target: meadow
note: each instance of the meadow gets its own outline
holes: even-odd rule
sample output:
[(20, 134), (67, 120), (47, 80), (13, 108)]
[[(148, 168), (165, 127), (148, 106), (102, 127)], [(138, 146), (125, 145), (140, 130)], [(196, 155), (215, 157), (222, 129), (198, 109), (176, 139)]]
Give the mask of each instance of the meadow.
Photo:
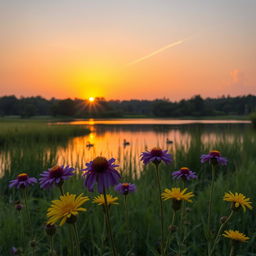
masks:
[[(233, 126), (217, 126), (217, 140), (202, 140), (202, 130), (195, 128), (191, 128), (191, 139), (184, 144), (177, 145), (169, 150), (174, 160), (170, 165), (160, 164), (161, 189), (185, 186), (196, 195), (191, 203), (186, 203), (181, 220), (181, 211), (177, 212), (175, 225), (178, 229), (171, 234), (170, 246), (167, 255), (181, 255), (186, 256), (207, 255), (207, 213), (211, 180), (211, 166), (207, 164), (200, 164), (200, 155), (206, 153), (213, 149), (220, 150), (222, 155), (228, 159), (228, 165), (217, 168), (214, 187), (211, 222), (215, 234), (220, 225), (220, 218), (229, 214), (231, 205), (223, 200), (224, 193), (229, 191), (242, 193), (251, 199), (254, 208), (245, 212), (239, 210), (227, 224), (225, 229), (237, 229), (251, 238), (246, 243), (242, 243), (236, 255), (250, 256), (256, 255), (255, 240), (256, 232), (255, 213), (256, 195), (255, 182), (256, 178), (255, 147), (256, 132), (250, 125), (237, 130), (236, 136), (230, 137), (228, 131), (232, 131)], [(24, 255), (49, 255), (49, 248), (50, 238), (45, 234), (46, 213), (52, 200), (59, 197), (60, 193), (57, 187), (49, 190), (41, 190), (37, 184), (29, 188), (28, 203), (32, 226), (28, 227), (28, 223), (24, 209), (17, 211), (15, 207), (15, 201), (23, 199), (19, 190), (8, 188), (9, 181), (15, 178), (18, 173), (27, 172), (32, 177), (38, 178), (40, 173), (55, 165), (58, 160), (56, 154), (59, 148), (65, 148), (71, 139), (75, 136), (82, 136), (87, 130), (81, 126), (49, 126), (45, 123), (10, 123), (1, 123), (0, 132), (1, 143), (0, 150), (0, 165), (1, 169), (0, 192), (1, 199), (0, 204), (0, 255), (11, 255), (10, 251), (12, 247), (22, 248)], [(134, 174), (139, 167), (130, 164), (139, 161), (140, 154), (133, 154), (134, 147), (128, 147), (124, 158), (114, 154), (113, 156), (121, 166), (122, 182), (136, 183), (137, 191), (127, 196), (127, 210), (124, 204), (124, 196), (120, 195), (112, 188), (108, 192), (119, 198), (119, 204), (110, 206), (110, 219), (116, 248), (119, 256), (130, 255), (159, 255), (159, 249), (161, 236), (159, 210), (159, 204), (156, 175), (153, 164), (143, 166), (139, 176)], [(81, 245), (81, 255), (112, 255), (105, 229), (102, 207), (94, 204), (90, 201), (83, 206), (88, 210), (79, 214), (78, 219), (79, 236)], [(83, 179), (79, 170), (85, 168), (85, 162), (80, 158), (69, 163), (78, 173), (64, 183), (64, 191), (77, 194), (83, 193), (91, 198), (98, 195), (97, 191), (91, 193), (83, 186)], [(68, 224), (57, 228), (53, 243), (57, 255), (70, 255), (71, 243)], [(198, 179), (185, 183), (172, 179), (171, 173), (184, 165), (197, 173)], [(164, 234), (167, 238), (173, 212), (170, 200), (163, 202), (164, 212)], [(213, 255), (230, 255), (230, 242), (222, 236)], [(127, 226), (126, 213), (129, 219)]]

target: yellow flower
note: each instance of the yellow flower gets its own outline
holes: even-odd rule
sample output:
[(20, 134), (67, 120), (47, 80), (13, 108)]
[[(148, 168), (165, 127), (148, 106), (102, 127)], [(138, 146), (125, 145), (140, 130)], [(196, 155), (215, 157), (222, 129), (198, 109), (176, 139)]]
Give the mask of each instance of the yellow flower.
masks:
[[(104, 205), (105, 203), (104, 196), (105, 195), (101, 194), (99, 195), (95, 197), (94, 196), (93, 203), (100, 205)], [(118, 204), (116, 201), (118, 200), (118, 197), (113, 197), (109, 194), (106, 194), (107, 201), (107, 205)]]
[(228, 230), (224, 231), (225, 235), (224, 233), (223, 236), (236, 241), (243, 242), (247, 242), (245, 241), (249, 240), (249, 237), (248, 237), (242, 233), (238, 232), (240, 231), (234, 230), (236, 231), (232, 230)]
[(252, 209), (251, 202), (250, 203), (250, 198), (246, 198), (243, 194), (239, 193), (232, 194), (234, 193), (230, 192), (229, 193), (225, 193), (223, 200), (225, 201), (232, 202), (233, 204), (234, 209), (236, 209), (240, 207), (242, 207), (245, 212), (246, 210), (246, 208), (251, 209)]
[(51, 207), (49, 208), (47, 212), (47, 216), (49, 219), (47, 223), (48, 224), (54, 224), (60, 220), (60, 226), (62, 226), (67, 220), (69, 217), (78, 215), (79, 211), (87, 211), (85, 210), (87, 209), (79, 207), (90, 199), (86, 196), (83, 196), (83, 194), (80, 194), (80, 195), (76, 197), (76, 195), (67, 193), (66, 195), (62, 195), (59, 200), (53, 200), (52, 203)]
[(186, 188), (182, 190), (179, 188), (172, 188), (171, 190), (166, 188), (162, 194), (162, 199), (164, 200), (173, 199), (178, 201), (182, 201), (182, 200), (190, 202), (192, 202), (193, 201), (189, 199), (195, 196), (194, 195), (192, 192), (185, 193), (187, 190), (187, 188)]

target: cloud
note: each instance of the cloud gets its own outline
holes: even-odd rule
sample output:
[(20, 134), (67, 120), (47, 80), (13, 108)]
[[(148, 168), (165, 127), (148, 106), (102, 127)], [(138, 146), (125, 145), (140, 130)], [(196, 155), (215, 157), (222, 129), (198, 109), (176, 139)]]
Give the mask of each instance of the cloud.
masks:
[(231, 71), (230, 70), (229, 85), (233, 86), (238, 87), (244, 86), (245, 82), (245, 76), (243, 72), (239, 69), (236, 68)]

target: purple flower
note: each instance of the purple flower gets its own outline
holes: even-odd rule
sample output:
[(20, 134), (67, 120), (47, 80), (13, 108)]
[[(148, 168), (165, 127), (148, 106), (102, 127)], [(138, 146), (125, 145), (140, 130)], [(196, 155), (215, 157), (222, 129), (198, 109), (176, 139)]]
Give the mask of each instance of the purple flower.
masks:
[(196, 179), (197, 177), (196, 173), (192, 171), (188, 168), (187, 167), (183, 167), (181, 168), (177, 171), (173, 172), (172, 175), (174, 179), (180, 179), (187, 180)]
[(127, 183), (119, 183), (115, 188), (115, 190), (119, 192), (120, 194), (127, 195), (128, 193), (135, 192), (136, 190), (136, 186), (135, 184)]
[(17, 247), (12, 247), (10, 251), (11, 255), (21, 255), (21, 251), (22, 253), (21, 249), (15, 248)]
[(9, 186), (10, 188), (15, 187), (19, 189), (20, 188), (24, 188), (28, 186), (33, 185), (35, 183), (37, 183), (37, 179), (33, 177), (30, 178), (28, 174), (26, 173), (23, 173), (19, 174), (16, 178), (16, 179), (10, 181), (9, 184), (10, 182)]
[(202, 164), (203, 163), (208, 162), (214, 165), (227, 165), (228, 161), (226, 158), (222, 157), (220, 152), (216, 150), (213, 150), (208, 153), (210, 154), (205, 154), (201, 155), (200, 159)]
[(88, 189), (91, 192), (93, 192), (93, 188), (96, 183), (97, 183), (98, 187), (98, 192), (102, 194), (103, 192), (111, 186), (117, 185), (118, 184), (121, 177), (119, 173), (119, 172), (114, 168), (119, 166), (112, 163), (116, 162), (115, 161), (114, 157), (109, 160), (108, 160), (104, 157), (97, 157), (92, 161), (86, 164), (87, 168), (81, 171), (85, 171), (83, 175), (84, 176), (86, 176), (84, 184)]
[(162, 149), (158, 147), (154, 147), (149, 153), (148, 151), (144, 152), (141, 153), (141, 162), (142, 160), (144, 164), (148, 164), (151, 162), (155, 164), (160, 164), (161, 161), (165, 162), (167, 164), (171, 163), (173, 159), (172, 158), (171, 154), (167, 154), (168, 150), (162, 150)]
[(74, 168), (72, 168), (68, 166), (64, 167), (65, 166), (55, 166), (40, 174), (41, 178), (39, 180), (41, 189), (42, 188), (47, 189), (53, 186), (54, 185), (62, 185), (64, 180), (71, 178), (69, 177), (74, 175)]

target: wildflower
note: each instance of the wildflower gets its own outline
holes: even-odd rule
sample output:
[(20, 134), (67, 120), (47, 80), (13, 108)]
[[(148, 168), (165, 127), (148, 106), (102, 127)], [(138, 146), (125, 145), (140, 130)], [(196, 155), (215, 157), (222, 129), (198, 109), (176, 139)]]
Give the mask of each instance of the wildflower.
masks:
[(135, 184), (127, 183), (119, 183), (115, 188), (115, 190), (119, 192), (120, 194), (127, 195), (129, 193), (135, 192), (136, 188), (136, 185)]
[(209, 162), (214, 165), (227, 165), (228, 160), (226, 158), (222, 157), (220, 151), (214, 150), (213, 150), (208, 153), (210, 154), (205, 154), (201, 155), (200, 160), (201, 158), (201, 163)]
[(18, 189), (20, 188), (24, 188), (34, 184), (35, 183), (37, 183), (37, 179), (33, 177), (28, 177), (30, 176), (26, 173), (22, 173), (18, 175), (17, 175), (16, 179), (10, 181), (9, 184), (10, 182), (9, 186), (10, 188), (15, 187)]
[(236, 230), (227, 230), (225, 231), (224, 232), (223, 236), (230, 239), (234, 241), (243, 242), (245, 242), (251, 238), (248, 237), (244, 234)]
[[(100, 205), (105, 205), (105, 201), (104, 196), (105, 195), (101, 194), (99, 195), (95, 197), (94, 196), (93, 203)], [(113, 197), (112, 195), (108, 194), (106, 194), (107, 204), (108, 206), (116, 204), (118, 204), (118, 202), (116, 202), (118, 199), (118, 197)]]
[(141, 162), (142, 160), (144, 164), (148, 164), (151, 162), (155, 164), (160, 164), (161, 161), (165, 162), (167, 164), (171, 163), (173, 159), (172, 158), (171, 154), (167, 153), (169, 151), (167, 150), (162, 150), (162, 149), (158, 147), (154, 147), (149, 153), (148, 151), (144, 152), (141, 153)]
[(76, 197), (76, 195), (67, 193), (66, 195), (60, 196), (60, 200), (53, 200), (52, 203), (51, 207), (49, 208), (47, 212), (47, 216), (49, 219), (47, 223), (52, 225), (59, 221), (60, 219), (60, 226), (62, 226), (65, 222), (70, 223), (74, 223), (76, 219), (76, 217), (80, 211), (87, 211), (85, 210), (87, 209), (79, 207), (90, 199), (86, 196), (83, 196), (83, 194), (80, 194), (80, 195)]
[(173, 172), (172, 175), (174, 179), (180, 179), (187, 180), (196, 179), (197, 177), (196, 173), (192, 171), (188, 168), (187, 167), (183, 167), (181, 168), (177, 171)]
[(72, 168), (68, 166), (64, 167), (65, 166), (55, 166), (51, 168), (50, 168), (39, 175), (42, 177), (39, 180), (41, 189), (42, 188), (47, 189), (51, 187), (55, 184), (58, 185), (62, 185), (63, 182), (69, 178), (74, 175), (74, 168)]
[(84, 176), (86, 176), (84, 184), (88, 189), (91, 193), (93, 191), (93, 187), (97, 182), (98, 188), (98, 192), (102, 194), (103, 193), (105, 189), (107, 189), (111, 186), (117, 185), (118, 184), (121, 177), (119, 173), (119, 172), (114, 168), (119, 166), (112, 163), (116, 162), (115, 161), (114, 157), (109, 160), (108, 160), (104, 157), (96, 157), (94, 160), (86, 164), (87, 168), (81, 171), (85, 171), (83, 175)]
[(166, 188), (162, 194), (162, 199), (165, 200), (172, 199), (173, 201), (173, 209), (176, 211), (180, 209), (182, 201), (192, 202), (192, 200), (190, 198), (194, 197), (194, 194), (191, 192), (186, 193), (187, 189), (188, 188), (186, 188), (182, 190), (179, 188), (172, 188), (171, 190)]
[(252, 209), (251, 202), (250, 203), (250, 198), (246, 198), (243, 194), (237, 192), (234, 194), (231, 192), (227, 193), (225, 193), (223, 200), (225, 201), (232, 202), (232, 209), (235, 210), (236, 210), (242, 207), (245, 212), (246, 210), (246, 208), (251, 209)]
[(21, 249), (14, 247), (12, 247), (10, 251), (11, 253), (11, 255), (21, 255), (22, 252)]

